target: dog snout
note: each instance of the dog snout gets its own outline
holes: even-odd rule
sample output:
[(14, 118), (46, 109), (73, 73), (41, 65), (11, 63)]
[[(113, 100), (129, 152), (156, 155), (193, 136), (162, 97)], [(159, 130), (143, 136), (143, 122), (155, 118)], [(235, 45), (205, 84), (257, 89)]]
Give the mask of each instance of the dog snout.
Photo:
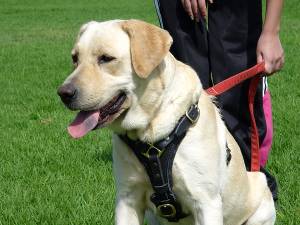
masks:
[(72, 83), (68, 83), (70, 84), (66, 84), (59, 87), (57, 92), (63, 102), (67, 104), (74, 100), (76, 97), (77, 93), (77, 89), (75, 87)]

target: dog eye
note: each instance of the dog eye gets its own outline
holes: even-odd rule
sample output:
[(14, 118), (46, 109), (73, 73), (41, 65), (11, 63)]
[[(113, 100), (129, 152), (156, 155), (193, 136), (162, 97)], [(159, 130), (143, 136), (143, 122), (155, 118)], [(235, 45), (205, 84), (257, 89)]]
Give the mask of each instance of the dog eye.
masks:
[(74, 65), (78, 64), (78, 55), (77, 54), (73, 54), (72, 56), (72, 60)]
[(100, 56), (98, 58), (98, 64), (102, 64), (107, 63), (115, 59), (115, 57), (104, 55)]

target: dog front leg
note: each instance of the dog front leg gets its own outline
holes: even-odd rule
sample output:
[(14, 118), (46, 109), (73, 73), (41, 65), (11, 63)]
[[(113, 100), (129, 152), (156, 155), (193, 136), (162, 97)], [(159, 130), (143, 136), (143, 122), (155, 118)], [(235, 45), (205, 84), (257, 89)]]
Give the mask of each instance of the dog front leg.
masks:
[(195, 221), (195, 225), (223, 225), (223, 217), (222, 202), (221, 197), (216, 197), (218, 198), (211, 199), (207, 201), (196, 202), (195, 205), (195, 210), (194, 215)]
[(136, 191), (132, 191), (135, 193), (128, 193), (120, 194), (117, 198), (116, 211), (116, 215), (115, 219), (116, 225), (142, 225), (143, 223), (145, 210), (145, 206), (144, 206), (140, 196), (137, 195)]

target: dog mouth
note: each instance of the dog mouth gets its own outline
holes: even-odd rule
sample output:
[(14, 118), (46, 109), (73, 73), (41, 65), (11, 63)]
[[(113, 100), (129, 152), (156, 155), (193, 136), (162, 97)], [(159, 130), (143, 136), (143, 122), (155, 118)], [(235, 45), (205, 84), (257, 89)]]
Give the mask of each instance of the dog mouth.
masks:
[(118, 117), (119, 117), (126, 108), (122, 107), (127, 98), (126, 94), (123, 91), (110, 100), (107, 104), (96, 110), (86, 111), (80, 111), (77, 115), (73, 122), (69, 125), (68, 130), (69, 134), (74, 138), (79, 138), (85, 136), (88, 132), (96, 129), (101, 128), (114, 121)]

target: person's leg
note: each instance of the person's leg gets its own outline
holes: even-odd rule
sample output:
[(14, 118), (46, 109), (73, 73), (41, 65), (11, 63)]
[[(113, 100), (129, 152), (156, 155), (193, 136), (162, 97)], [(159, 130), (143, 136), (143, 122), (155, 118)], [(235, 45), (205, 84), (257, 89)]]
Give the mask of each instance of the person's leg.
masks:
[(159, 20), (160, 20), (161, 27), (165, 29), (170, 33), (173, 38), (173, 44), (171, 47), (171, 53), (179, 60), (191, 66), (197, 73), (202, 83), (204, 89), (209, 86), (210, 72), (208, 56), (208, 52), (207, 33), (206, 24), (204, 18), (201, 19), (200, 23), (197, 23), (190, 18), (184, 10), (180, 0), (154, 0), (155, 5)]
[[(242, 71), (256, 64), (256, 45), (262, 29), (262, 9), (260, 0), (247, 0), (243, 1), (237, 0), (218, 0), (209, 6), (208, 12), (209, 16), (208, 23), (209, 39), (209, 47), (210, 63), (212, 72), (213, 82), (215, 84), (227, 78), (232, 75)], [(218, 102), (227, 127), (233, 135), (240, 146), (245, 162), (247, 168), (249, 171), (251, 158), (250, 145), (250, 119), (248, 107), (248, 95), (249, 81), (241, 84), (218, 97)], [(255, 103), (255, 115), (261, 143), (265, 136), (266, 132), (266, 125), (262, 101), (262, 82), (258, 88)], [(276, 198), (277, 189), (275, 180), (270, 174), (266, 173), (270, 187), (272, 187), (273, 196)]]

